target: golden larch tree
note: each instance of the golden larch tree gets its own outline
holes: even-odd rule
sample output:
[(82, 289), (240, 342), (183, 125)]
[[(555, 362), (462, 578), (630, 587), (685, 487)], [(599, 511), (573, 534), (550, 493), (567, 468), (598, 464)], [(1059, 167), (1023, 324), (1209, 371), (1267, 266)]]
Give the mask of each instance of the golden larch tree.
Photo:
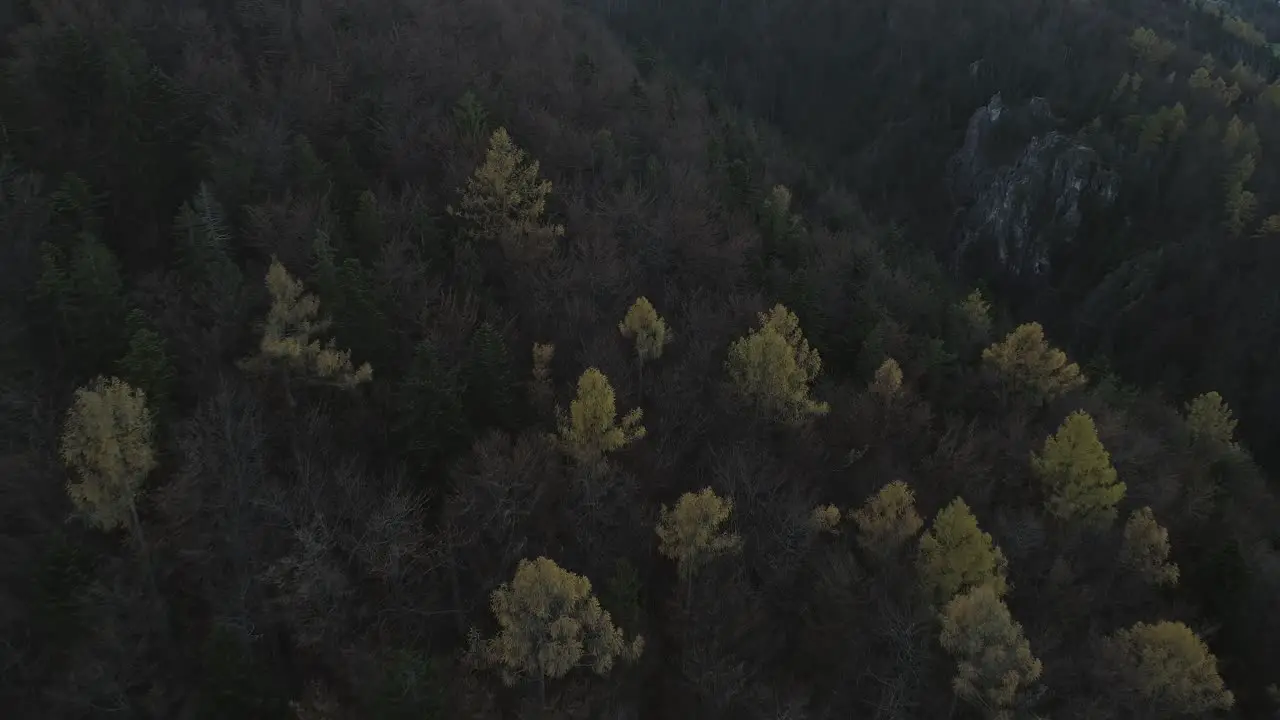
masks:
[(1007, 560), (990, 535), (979, 528), (976, 518), (962, 498), (957, 498), (937, 513), (931, 527), (920, 539), (917, 560), (917, 567), (922, 585), (937, 603), (946, 603), (959, 593), (971, 588), (990, 585), (997, 596), (1003, 596), (1007, 589)]
[(1133, 512), (1125, 525), (1120, 556), (1120, 562), (1144, 581), (1153, 585), (1176, 585), (1180, 574), (1178, 565), (1169, 561), (1171, 547), (1167, 530), (1158, 523), (1151, 508), (1143, 507)]
[(852, 517), (858, 531), (857, 541), (864, 551), (877, 556), (888, 556), (895, 552), (919, 532), (924, 524), (916, 509), (913, 491), (904, 481), (896, 480), (885, 485), (862, 506)]
[(539, 177), (539, 163), (516, 146), (505, 128), (498, 128), (492, 133), (485, 161), (477, 168), (467, 182), (458, 207), (449, 207), (448, 212), (462, 222), (461, 232), (468, 241), (499, 243), (508, 259), (532, 259), (551, 253), (556, 239), (565, 233), (562, 226), (545, 222), (544, 216), (547, 200), (552, 190), (551, 181)]
[(688, 585), (696, 571), (718, 556), (738, 551), (742, 544), (737, 535), (725, 532), (722, 527), (728, 521), (733, 509), (732, 500), (720, 498), (708, 487), (697, 493), (684, 493), (672, 509), (663, 504), (655, 531), (659, 539), (659, 550), (662, 555), (676, 562), (681, 579)]
[(1218, 444), (1232, 447), (1237, 423), (1230, 409), (1219, 393), (1212, 391), (1199, 395), (1186, 405), (1186, 427), (1193, 440)]
[(595, 367), (587, 369), (579, 379), (575, 398), (570, 402), (569, 414), (560, 416), (559, 439), (562, 449), (583, 468), (598, 467), (608, 454), (618, 450), (645, 436), (646, 430), (642, 423), (643, 411), (635, 408), (619, 420), (617, 416), (615, 394), (606, 376)]
[(1086, 381), (1077, 364), (1069, 362), (1065, 352), (1049, 346), (1040, 323), (1027, 323), (1016, 328), (1002, 341), (996, 343), (984, 350), (982, 354), (984, 365), (993, 370), (1011, 388), (1036, 402), (1050, 401), (1084, 385)]
[(940, 644), (957, 661), (957, 671), (951, 683), (957, 696), (977, 706), (990, 718), (1009, 718), (1011, 708), (1015, 705), (1019, 690), (1039, 679), (1042, 669), (1041, 662), (1032, 655), (1029, 644), (1021, 628), (992, 586), (988, 584), (973, 588), (951, 600), (941, 612)]
[(1045, 505), (1047, 512), (1055, 518), (1092, 527), (1102, 527), (1115, 520), (1116, 506), (1125, 495), (1126, 484), (1118, 480), (1108, 452), (1100, 441), (1092, 418), (1084, 411), (1075, 411), (1066, 418), (1057, 432), (1047, 438), (1042, 451), (1031, 455), (1031, 469), (1044, 487), (1047, 495)]
[(61, 459), (75, 476), (66, 489), (74, 507), (92, 524), (104, 530), (128, 526), (141, 548), (143, 544), (136, 503), (144, 481), (157, 464), (153, 442), (153, 419), (143, 392), (114, 377), (98, 377), (87, 386), (77, 390), (63, 426), (59, 451)]
[(647, 298), (642, 296), (631, 305), (619, 326), (619, 330), (623, 337), (634, 342), (638, 362), (642, 364), (660, 358), (666, 345), (670, 342), (667, 324)]
[(1167, 718), (1191, 716), (1202, 717), (1211, 712), (1230, 708), (1235, 700), (1219, 674), (1216, 659), (1203, 641), (1182, 622), (1161, 621), (1153, 624), (1141, 622), (1115, 633), (1104, 641), (1102, 670), (1109, 673), (1112, 686), (1128, 709), (1142, 712), (1139, 716)]
[(639, 657), (644, 647), (643, 638), (638, 636), (628, 642), (594, 595), (589, 579), (563, 569), (547, 557), (520, 561), (512, 581), (501, 585), (492, 593), (490, 606), (500, 628), (495, 637), (483, 641), (475, 631), (471, 632), (468, 659), (478, 666), (496, 668), (508, 686), (531, 678), (543, 689), (546, 680), (561, 678), (576, 668), (585, 667), (600, 675), (607, 674), (618, 660), (632, 661)]
[(841, 511), (834, 505), (824, 505), (813, 508), (809, 518), (809, 529), (815, 532), (834, 534), (839, 534), (839, 526), (842, 519)]
[(897, 361), (892, 358), (888, 358), (880, 365), (868, 387), (869, 392), (887, 402), (893, 400), (901, 393), (903, 382), (903, 372)]
[(788, 423), (798, 424), (812, 416), (825, 414), (830, 410), (827, 404), (813, 400), (810, 395), (812, 383), (821, 371), (821, 360), (817, 351), (811, 348), (801, 332), (798, 318), (783, 305), (779, 304), (768, 312), (759, 314), (760, 327), (734, 342), (729, 349), (726, 367), (731, 383), (736, 392), (760, 409)]
[(266, 285), (271, 297), (271, 305), (264, 323), (258, 354), (241, 362), (241, 367), (251, 371), (261, 372), (276, 368), (284, 371), (287, 377), (299, 376), (349, 389), (372, 379), (372, 367), (366, 362), (358, 368), (353, 368), (350, 351), (337, 349), (334, 339), (322, 343), (316, 336), (328, 330), (330, 322), (319, 317), (319, 299), (306, 291), (301, 282), (293, 278), (281, 262), (273, 257), (266, 278)]

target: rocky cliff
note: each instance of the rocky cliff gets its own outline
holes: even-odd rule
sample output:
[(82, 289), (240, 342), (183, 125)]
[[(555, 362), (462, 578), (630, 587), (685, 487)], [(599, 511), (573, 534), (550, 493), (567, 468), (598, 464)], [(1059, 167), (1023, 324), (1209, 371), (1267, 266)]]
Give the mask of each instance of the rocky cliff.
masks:
[(1047, 277), (1056, 252), (1075, 241), (1086, 213), (1104, 210), (1114, 202), (1119, 188), (1119, 177), (1105, 166), (1095, 150), (1071, 135), (1062, 132), (1046, 101), (1038, 98), (1013, 108), (1005, 105), (999, 93), (970, 117), (964, 144), (948, 162), (948, 184), (959, 207), (952, 233), (955, 269), (987, 275), (999, 273), (1030, 281)]

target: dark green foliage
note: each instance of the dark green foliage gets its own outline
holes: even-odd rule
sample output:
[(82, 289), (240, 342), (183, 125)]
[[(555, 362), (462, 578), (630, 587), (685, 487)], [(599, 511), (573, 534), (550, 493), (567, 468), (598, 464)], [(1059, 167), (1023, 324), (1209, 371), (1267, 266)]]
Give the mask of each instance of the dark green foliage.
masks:
[(443, 454), (466, 443), (460, 441), (468, 435), (467, 417), (463, 402), (467, 387), (460, 367), (449, 358), (430, 340), (422, 340), (415, 349), (413, 359), (403, 378), (399, 381), (394, 399), (396, 414), (395, 427), (409, 453), (409, 457), (415, 467), (423, 470), (433, 467)]
[[(0, 715), (28, 718), (529, 718), (998, 717), (1106, 720), (1162, 713), (1138, 696), (1172, 692), (1120, 642), (1110, 680), (1096, 650), (1136, 623), (1184, 622), (1205, 641), (1235, 701), (1223, 719), (1262, 718), (1280, 636), (1276, 490), (1250, 455), (1274, 447), (1280, 210), (1278, 61), (1265, 43), (1280, 38), (1280, 10), (1264, 4), (833, 0), (633, 2), (592, 0), (201, 2), (181, 10), (155, 0), (60, 0), (0, 16), (0, 341), (0, 551)], [(1072, 196), (1040, 198), (1005, 239), (1052, 245), (1035, 273), (971, 272), (957, 246), (974, 215), (1008, 227), (1035, 166), (1066, 173), (1083, 156), (1116, 185), (1110, 207), (1083, 202), (1072, 243), (1034, 221)], [(142, 462), (100, 447), (70, 475), (59, 460), (58, 426), (79, 386), (101, 372), (143, 390), (156, 418)], [(66, 489), (120, 473), (124, 463), (147, 469), (136, 496), (138, 542), (71, 523)], [(1011, 123), (976, 172), (1014, 195), (975, 199), (960, 167), (972, 113), (999, 92)], [(1077, 507), (1090, 475), (1062, 441), (1096, 449), (1115, 497)], [(1095, 419), (1081, 438), (1045, 439), (1076, 411)], [(1057, 515), (1133, 518), (1092, 532), (1051, 518)], [(83, 412), (82, 445), (122, 418)], [(1043, 127), (1017, 127), (1031, 107), (1051, 111)], [(513, 686), (460, 660), (496, 662)], [(661, 310), (664, 332), (627, 306)], [(637, 40), (629, 49), (590, 10)]]
[(368, 717), (381, 718), (388, 720), (444, 720), (446, 709), (444, 701), (446, 679), (439, 669), (441, 663), (413, 652), (401, 650), (390, 654), (379, 667), (375, 682), (367, 689), (368, 699), (362, 704)]
[(231, 717), (289, 718), (288, 697), (265, 668), (257, 653), (264, 651), (265, 641), (247, 637), (243, 629), (231, 625), (215, 624), (208, 631), (198, 649), (201, 672), (199, 679), (199, 697), (196, 712), (200, 720), (214, 720)]
[(238, 297), (244, 282), (244, 276), (234, 259), (233, 237), (225, 212), (208, 184), (201, 184), (195, 196), (182, 206), (173, 224), (178, 265), (193, 301), (211, 316), (215, 322), (230, 322), (238, 309)]
[(484, 321), (476, 328), (469, 342), (469, 355), (463, 375), (466, 391), (464, 398), (467, 414), (474, 428), (480, 429), (495, 426), (507, 426), (515, 421), (513, 414), (517, 401), (522, 395), (518, 390), (515, 370), (511, 353), (503, 336), (491, 323)]
[(118, 353), (125, 338), (123, 325), (125, 311), (124, 288), (119, 262), (109, 248), (93, 235), (85, 233), (63, 247), (47, 241), (40, 245), (41, 273), (36, 286), (36, 297), (47, 314), (51, 326), (44, 329), (52, 332), (51, 340), (62, 349), (63, 357), (73, 371), (80, 374), (91, 373), (102, 367), (105, 359)]
[(157, 416), (163, 416), (169, 405), (175, 373), (174, 363), (166, 341), (154, 328), (143, 312), (137, 309), (130, 311), (126, 321), (126, 326), (129, 337), (127, 353), (115, 363), (115, 371), (120, 378), (144, 392), (149, 406)]

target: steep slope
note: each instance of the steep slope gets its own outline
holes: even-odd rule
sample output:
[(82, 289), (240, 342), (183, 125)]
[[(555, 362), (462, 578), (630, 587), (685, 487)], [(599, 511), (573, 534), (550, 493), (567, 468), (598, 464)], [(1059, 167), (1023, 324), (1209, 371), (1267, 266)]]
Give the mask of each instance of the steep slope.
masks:
[[(45, 3), (10, 37), (0, 95), (3, 381), (0, 625), (0, 704), (17, 717), (259, 718), (928, 717), (1001, 709), (1066, 718), (1127, 718), (1154, 698), (1179, 713), (1215, 707), (1244, 718), (1264, 707), (1277, 637), (1276, 500), (1211, 397), (1188, 414), (1100, 373), (1089, 382), (1031, 326), (1014, 327), (894, 227), (869, 224), (853, 197), (789, 149), (784, 138), (643, 56), (635, 63), (595, 18), (555, 0), (173, 2)], [(1150, 637), (1178, 642), (1198, 676), (1157, 675), (1125, 654)], [(670, 331), (636, 351), (656, 322), (624, 321), (644, 296)], [(971, 671), (996, 641), (1018, 665)], [(112, 432), (150, 413), (155, 431)], [(1087, 528), (1061, 508), (1092, 507)], [(1020, 685), (981, 684), (1012, 669)]]
[[(1267, 32), (1278, 16), (1274, 4), (1199, 2), (866, 3), (853, 5), (822, 0), (736, 5), (697, 0), (687, 3), (594, 3), (635, 44), (694, 70), (731, 100), (776, 124), (814, 163), (824, 163), (882, 215), (907, 225), (910, 237), (950, 259), (959, 246), (989, 257), (1015, 237), (1037, 246), (1038, 272), (992, 262), (965, 265), (968, 279), (987, 284), (1023, 316), (1040, 319), (1082, 357), (1105, 356), (1126, 378), (1144, 385), (1159, 383), (1174, 397), (1185, 398), (1216, 387), (1241, 411), (1243, 434), (1266, 463), (1280, 463), (1275, 372), (1258, 366), (1259, 357), (1280, 352), (1267, 320), (1280, 311), (1273, 293), (1263, 289), (1277, 270), (1271, 248), (1280, 224), (1280, 186), (1268, 153), (1280, 139), (1277, 47)], [(1011, 110), (1039, 101), (1053, 121), (1024, 136), (1012, 156), (983, 158), (1006, 178), (980, 198), (957, 191), (947, 165), (970, 165), (964, 135), (997, 94)], [(1043, 154), (1073, 144), (1121, 181), (1105, 202), (1080, 208), (1064, 235), (1061, 214), (1031, 208), (1075, 207), (1071, 191), (1040, 176), (1067, 168)], [(1164, 283), (1169, 254), (1178, 256), (1185, 284)], [(1211, 302), (1183, 287), (1222, 288)], [(1190, 321), (1166, 311), (1194, 305)], [(1246, 263), (1222, 262), (1218, 254), (1251, 259)], [(1215, 328), (1215, 343), (1204, 336), (1205, 327)]]

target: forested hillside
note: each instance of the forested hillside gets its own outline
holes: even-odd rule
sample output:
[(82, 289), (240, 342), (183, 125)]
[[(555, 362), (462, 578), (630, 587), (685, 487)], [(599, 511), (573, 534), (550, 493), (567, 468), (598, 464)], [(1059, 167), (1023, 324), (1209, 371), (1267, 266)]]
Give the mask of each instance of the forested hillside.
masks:
[[(1019, 317), (1041, 320), (1071, 351), (1093, 363), (1105, 357), (1123, 377), (1144, 386), (1159, 383), (1180, 402), (1208, 390), (1219, 390), (1242, 416), (1242, 430), (1263, 462), (1280, 469), (1280, 333), (1280, 299), (1273, 279), (1280, 270), (1280, 181), (1273, 153), (1280, 142), (1280, 10), (1276, 3), (1203, 0), (1037, 0), (1026, 2), (915, 0), (752, 2), (729, 4), (716, 0), (666, 2), (591, 0), (645, 57), (685, 68), (724, 98), (777, 125), (811, 165), (821, 163), (864, 199), (875, 217), (908, 227), (907, 237), (947, 258), (1009, 252), (999, 259), (960, 263), (968, 278), (1019, 309)], [(1018, 130), (1001, 120), (1002, 145), (973, 158), (965, 141), (975, 115), (998, 93), (1009, 110), (1038, 98), (1040, 118)], [(1107, 177), (1099, 192), (1077, 194), (1096, 179), (1079, 166), (1082, 154)], [(1007, 169), (1007, 183), (983, 188), (991, 173), (971, 172), (982, 163)], [(1026, 252), (1040, 260), (1030, 269), (1015, 261)]]
[[(1204, 242), (1241, 276), (1196, 286), (1219, 313), (1255, 300), (1269, 220), (1261, 99), (1236, 119), (1163, 76), (1200, 61), (1188, 36), (1122, 28), (1114, 10), (1029, 4), (1009, 11), (1007, 29), (965, 23), (963, 6), (826, 5), (829, 39), (786, 34), (823, 16), (803, 4), (603, 8), (563, 0), (28, 0), (0, 13), (0, 712), (5, 718), (1264, 718), (1280, 709), (1280, 534), (1275, 489), (1239, 438), (1266, 437), (1241, 383), (1255, 370), (1231, 354), (1266, 346), (1194, 334), (1244, 328), (1265, 344), (1271, 326), (1255, 305), (1230, 320), (1207, 311), (1160, 327), (1202, 343), (1173, 358), (1158, 335), (1123, 336), (1163, 295), (1107, 311), (1116, 363), (1136, 384), (1072, 349), (1089, 346), (1064, 318), (1088, 285), (1153, 253), (1171, 277), (1206, 272)], [(1108, 168), (1122, 179), (1123, 237), (1091, 234), (1108, 224), (1089, 216), (1074, 231), (1082, 243), (1113, 243), (1079, 287), (1060, 284), (1055, 255), (1054, 301), (1017, 304), (1020, 282), (993, 282), (986, 293), (953, 261), (947, 164), (986, 119), (1048, 117), (1021, 96), (1047, 91), (1058, 123), (1081, 123), (1100, 164), (1128, 163), (1162, 178), (1147, 196), (1129, 165)], [(866, 82), (835, 97), (820, 74), (847, 66), (870, 36), (838, 20), (878, 12), (899, 33), (864, 58)], [(1020, 70), (969, 70), (968, 55), (938, 39), (1011, 53), (1040, 33), (1053, 36)], [(1221, 350), (1221, 386), (1177, 363)], [(974, 169), (976, 206), (1011, 175)], [(1162, 390), (1145, 376), (1164, 365), (1196, 381)], [(1121, 245), (1156, 227), (1177, 231), (1167, 244)], [(1240, 181), (1215, 195), (1196, 166)], [(1096, 17), (1108, 32), (1043, 17)], [(1196, 92), (1229, 92), (1215, 83), (1226, 57)]]

